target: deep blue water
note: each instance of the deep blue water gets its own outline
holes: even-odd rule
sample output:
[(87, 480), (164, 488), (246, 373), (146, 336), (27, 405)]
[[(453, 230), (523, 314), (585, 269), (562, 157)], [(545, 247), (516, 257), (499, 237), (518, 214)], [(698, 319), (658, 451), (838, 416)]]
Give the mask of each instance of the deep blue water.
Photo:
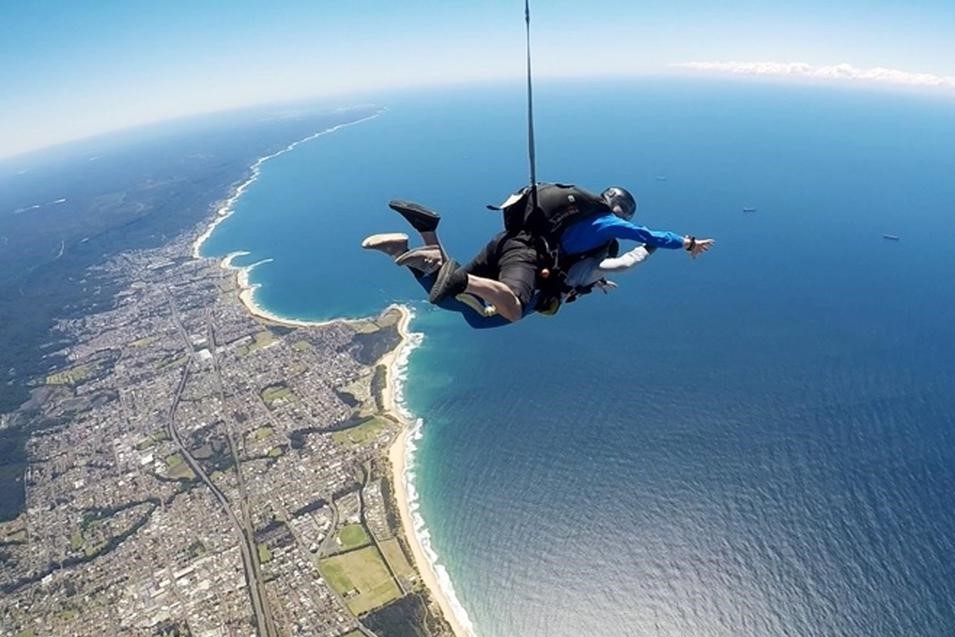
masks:
[[(659, 252), (609, 296), (594, 295), (550, 318), (536, 317), (506, 329), (471, 332), (458, 317), (419, 304), (414, 328), (427, 336), (409, 367), (409, 405), (426, 423), (417, 458), (421, 505), (436, 546), (481, 637), (611, 635), (841, 635), (955, 635), (955, 338), (955, 254), (948, 245), (955, 234), (955, 103), (926, 97), (757, 84), (646, 80), (622, 88), (595, 83), (543, 85), (538, 90), (539, 177), (599, 189), (612, 182), (629, 187), (640, 199), (639, 219), (652, 227), (718, 238), (715, 250), (694, 263), (678, 252)], [(207, 255), (249, 249), (247, 261), (274, 258), (254, 273), (263, 305), (283, 315), (312, 318), (372, 313), (389, 301), (421, 298), (409, 275), (357, 247), (368, 232), (405, 229), (385, 204), (392, 197), (418, 199), (444, 212), (442, 234), (452, 253), (464, 261), (497, 229), (500, 219), (483, 209), (526, 180), (522, 96), (516, 86), (475, 88), (383, 99), (390, 109), (378, 119), (320, 138), (264, 165), (262, 176), (204, 248)]]

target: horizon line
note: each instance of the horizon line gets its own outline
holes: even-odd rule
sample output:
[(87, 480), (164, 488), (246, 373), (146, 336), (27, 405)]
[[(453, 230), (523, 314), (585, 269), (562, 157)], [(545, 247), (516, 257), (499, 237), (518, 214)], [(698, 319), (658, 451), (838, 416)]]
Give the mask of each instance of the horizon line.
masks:
[[(691, 61), (670, 63), (663, 69), (624, 73), (586, 74), (540, 74), (537, 79), (549, 81), (592, 79), (596, 80), (617, 78), (638, 79), (653, 77), (744, 77), (764, 79), (803, 80), (817, 80), (824, 84), (860, 87), (870, 86), (923, 89), (939, 89), (940, 94), (955, 94), (955, 76), (944, 76), (928, 73), (915, 73), (882, 67), (864, 69), (845, 63), (817, 66), (801, 62), (775, 62)], [(402, 86), (363, 87), (310, 95), (282, 97), (147, 119), (114, 128), (98, 130), (52, 143), (13, 151), (8, 154), (0, 150), (0, 164), (4, 164), (63, 147), (143, 129), (204, 117), (295, 105), (315, 105), (320, 101), (366, 96), (377, 93), (501, 83), (523, 80), (523, 76), (515, 74), (497, 77), (446, 81), (434, 81)], [(337, 108), (355, 108), (377, 105), (368, 102), (337, 106)]]

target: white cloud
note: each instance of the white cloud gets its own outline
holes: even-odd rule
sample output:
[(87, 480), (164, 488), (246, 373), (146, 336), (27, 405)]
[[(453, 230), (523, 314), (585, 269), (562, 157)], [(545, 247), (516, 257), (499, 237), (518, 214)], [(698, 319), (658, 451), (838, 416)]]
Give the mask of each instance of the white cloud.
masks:
[(733, 74), (831, 80), (843, 80), (886, 83), (910, 86), (955, 89), (955, 76), (942, 76), (929, 73), (916, 73), (881, 67), (863, 69), (845, 63), (825, 66), (815, 66), (810, 64), (797, 62), (690, 62), (673, 64), (670, 66), (694, 71), (728, 73)]

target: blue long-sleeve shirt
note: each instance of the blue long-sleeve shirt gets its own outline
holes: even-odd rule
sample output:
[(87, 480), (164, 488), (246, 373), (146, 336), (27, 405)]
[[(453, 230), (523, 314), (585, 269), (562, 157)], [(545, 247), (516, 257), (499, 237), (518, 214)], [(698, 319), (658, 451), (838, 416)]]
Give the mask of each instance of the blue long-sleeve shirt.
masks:
[(614, 239), (635, 241), (658, 248), (673, 249), (683, 248), (683, 237), (674, 233), (655, 231), (620, 218), (613, 214), (606, 214), (591, 217), (580, 221), (570, 226), (561, 236), (561, 247), (569, 254), (580, 254), (604, 245)]

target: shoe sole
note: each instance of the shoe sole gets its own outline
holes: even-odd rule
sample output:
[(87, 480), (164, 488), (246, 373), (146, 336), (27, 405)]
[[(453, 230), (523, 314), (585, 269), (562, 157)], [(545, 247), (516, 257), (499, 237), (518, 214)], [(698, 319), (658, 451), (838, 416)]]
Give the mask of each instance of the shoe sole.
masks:
[(419, 232), (434, 232), (438, 227), (440, 220), (440, 215), (417, 203), (400, 200), (392, 200), (388, 206), (403, 216), (413, 228)]
[(408, 235), (401, 233), (386, 233), (384, 234), (372, 235), (365, 238), (361, 244), (363, 248), (373, 248), (390, 243), (396, 243), (407, 242), (409, 239)]

